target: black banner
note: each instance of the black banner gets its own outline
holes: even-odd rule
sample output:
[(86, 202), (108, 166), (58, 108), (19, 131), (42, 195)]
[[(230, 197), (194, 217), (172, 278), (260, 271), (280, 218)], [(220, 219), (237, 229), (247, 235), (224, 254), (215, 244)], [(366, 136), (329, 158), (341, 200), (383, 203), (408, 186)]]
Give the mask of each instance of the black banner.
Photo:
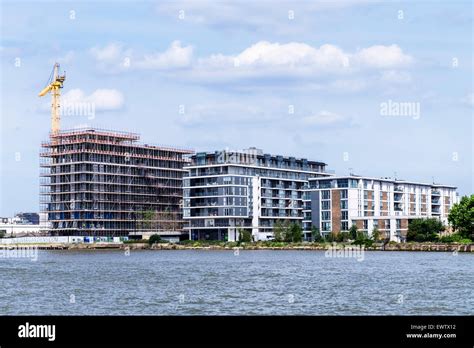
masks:
[(244, 345), (252, 344), (263, 345), (285, 345), (289, 346), (313, 344), (336, 345), (417, 345), (435, 346), (439, 345), (472, 347), (474, 322), (473, 317), (450, 316), (352, 316), (348, 317), (330, 316), (311, 317), (307, 316), (212, 317), (192, 316), (185, 317), (139, 316), (116, 317), (112, 316), (89, 316), (85, 317), (73, 316), (8, 316), (0, 318), (0, 348), (19, 346), (62, 346), (121, 345), (138, 346), (151, 344), (162, 345), (216, 345), (223, 346), (231, 344)]

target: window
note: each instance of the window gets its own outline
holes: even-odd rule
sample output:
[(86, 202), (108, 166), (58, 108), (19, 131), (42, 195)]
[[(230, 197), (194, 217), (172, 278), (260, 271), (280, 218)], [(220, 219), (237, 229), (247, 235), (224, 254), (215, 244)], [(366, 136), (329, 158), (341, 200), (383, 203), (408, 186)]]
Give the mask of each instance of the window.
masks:
[(330, 220), (330, 211), (322, 211), (321, 215), (321, 219), (324, 220)]
[(328, 190), (323, 190), (322, 193), (322, 199), (330, 199), (330, 191)]
[(348, 223), (347, 221), (343, 221), (342, 223), (341, 221), (341, 230), (343, 231), (347, 231), (348, 229)]
[(348, 209), (348, 201), (346, 200), (342, 200), (341, 199), (340, 204), (341, 209)]
[(340, 212), (342, 213), (341, 219), (344, 220), (348, 220), (348, 211), (344, 211)]
[(322, 231), (330, 231), (331, 229), (331, 223), (329, 222), (322, 222)]
[(340, 191), (341, 199), (347, 199), (348, 197), (348, 190), (342, 190)]
[(330, 201), (322, 201), (322, 210), (329, 210), (330, 208)]
[(331, 181), (327, 180), (329, 181), (320, 181), (319, 186), (321, 188), (330, 188), (331, 186)]
[(344, 188), (349, 186), (348, 184), (348, 180), (346, 179), (338, 179), (337, 182), (337, 187), (340, 188)]
[(368, 228), (368, 220), (363, 220), (363, 229), (367, 230)]

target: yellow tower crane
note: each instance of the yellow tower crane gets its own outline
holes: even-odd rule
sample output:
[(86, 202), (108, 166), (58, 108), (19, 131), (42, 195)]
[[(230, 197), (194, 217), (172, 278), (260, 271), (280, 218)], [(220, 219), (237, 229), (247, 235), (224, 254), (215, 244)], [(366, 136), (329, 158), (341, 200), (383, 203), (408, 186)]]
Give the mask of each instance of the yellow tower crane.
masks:
[(55, 63), (53, 69), (53, 70), (47, 83), (48, 85), (39, 93), (39, 97), (43, 96), (50, 92), (52, 96), (51, 115), (51, 133), (54, 135), (58, 133), (60, 129), (60, 89), (63, 88), (63, 83), (66, 77), (65, 72), (63, 75), (59, 75), (59, 70), (60, 66), (59, 63)]

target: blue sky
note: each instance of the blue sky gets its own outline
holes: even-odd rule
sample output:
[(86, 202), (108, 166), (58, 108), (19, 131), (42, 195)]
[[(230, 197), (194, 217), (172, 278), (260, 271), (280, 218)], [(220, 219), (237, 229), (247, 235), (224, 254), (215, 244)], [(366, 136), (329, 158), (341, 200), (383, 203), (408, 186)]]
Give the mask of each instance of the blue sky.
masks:
[[(0, 217), (22, 211), (39, 211), (39, 144), (47, 138), (50, 127), (49, 98), (38, 98), (37, 94), (44, 87), (54, 61), (59, 61), (68, 74), (63, 93), (66, 103), (88, 102), (95, 107), (94, 117), (74, 114), (62, 116), (62, 129), (68, 129), (82, 125), (139, 132), (144, 143), (173, 145), (201, 151), (227, 148), (236, 149), (257, 146), (268, 152), (325, 161), (337, 173), (346, 175), (351, 167), (355, 173), (373, 176), (389, 176), (426, 182), (434, 181), (458, 186), (460, 194), (472, 194), (473, 159), (473, 73), (472, 3), (468, 1), (421, 1), (399, 2), (347, 1), (220, 1), (109, 1), (91, 2), (1, 1), (1, 183)], [(413, 103), (419, 107), (419, 114), (382, 115), (381, 104), (388, 103)]]

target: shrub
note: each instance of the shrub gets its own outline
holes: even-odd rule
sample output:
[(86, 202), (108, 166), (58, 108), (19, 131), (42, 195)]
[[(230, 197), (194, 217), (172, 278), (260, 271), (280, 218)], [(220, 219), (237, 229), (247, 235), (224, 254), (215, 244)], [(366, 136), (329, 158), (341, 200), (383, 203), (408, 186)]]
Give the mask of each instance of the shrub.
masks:
[(359, 245), (360, 246), (364, 245), (367, 247), (368, 247), (372, 246), (373, 242), (374, 241), (366, 236), (368, 235), (364, 232), (359, 231), (358, 230), (356, 239), (354, 242), (355, 245)]
[(315, 225), (314, 227), (313, 225), (311, 233), (312, 235), (312, 241), (315, 242), (319, 242), (323, 241), (323, 238), (320, 233), (319, 228), (318, 229)]
[(444, 226), (438, 219), (434, 218), (429, 218), (427, 219), (415, 219), (411, 220), (408, 226), (407, 241), (425, 242), (426, 241), (437, 241), (439, 232), (444, 230)]
[(356, 225), (352, 225), (350, 229), (349, 228), (349, 233), (351, 237), (352, 240), (356, 240), (357, 238), (357, 236), (358, 230)]
[(148, 241), (149, 244), (152, 245), (156, 243), (157, 243), (161, 242), (161, 238), (158, 234), (155, 234), (151, 235)]
[(341, 242), (346, 242), (350, 239), (350, 235), (349, 232), (343, 232), (339, 233), (339, 238)]
[(471, 239), (463, 238), (463, 236), (459, 233), (454, 233), (454, 234), (446, 236), (440, 237), (439, 240), (440, 242), (447, 243), (457, 243), (468, 244), (472, 243)]
[(251, 233), (247, 230), (243, 230), (239, 229), (239, 242), (243, 242), (248, 243), (252, 242), (252, 237)]
[(196, 241), (192, 240), (183, 240), (178, 243), (180, 244), (187, 245), (191, 245)]

